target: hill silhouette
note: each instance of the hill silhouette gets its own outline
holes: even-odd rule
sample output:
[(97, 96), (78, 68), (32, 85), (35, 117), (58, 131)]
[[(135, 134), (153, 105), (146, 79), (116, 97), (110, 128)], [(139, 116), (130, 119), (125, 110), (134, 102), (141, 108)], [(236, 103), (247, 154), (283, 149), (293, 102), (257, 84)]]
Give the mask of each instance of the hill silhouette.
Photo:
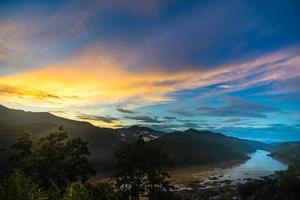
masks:
[(13, 110), (0, 105), (0, 145), (5, 146), (12, 144), (19, 134), (27, 131), (31, 133), (34, 139), (38, 139), (56, 130), (59, 126), (63, 126), (65, 130), (69, 133), (70, 137), (80, 137), (84, 141), (88, 142), (89, 147), (92, 153), (91, 159), (99, 171), (111, 171), (115, 160), (114, 156), (114, 152), (126, 142), (130, 142), (135, 141), (141, 134), (147, 142), (148, 141), (155, 145), (159, 145), (174, 157), (176, 166), (180, 167), (185, 166), (206, 164), (239, 159), (246, 159), (248, 154), (263, 146), (262, 143), (239, 139), (232, 137), (228, 137), (222, 134), (208, 131), (199, 131), (194, 129), (190, 129), (185, 131), (176, 131), (172, 133), (167, 133), (154, 130), (150, 128), (138, 126), (116, 129), (104, 128), (98, 127), (86, 122), (82, 122), (58, 117), (52, 114), (44, 112), (28, 112), (20, 110)]

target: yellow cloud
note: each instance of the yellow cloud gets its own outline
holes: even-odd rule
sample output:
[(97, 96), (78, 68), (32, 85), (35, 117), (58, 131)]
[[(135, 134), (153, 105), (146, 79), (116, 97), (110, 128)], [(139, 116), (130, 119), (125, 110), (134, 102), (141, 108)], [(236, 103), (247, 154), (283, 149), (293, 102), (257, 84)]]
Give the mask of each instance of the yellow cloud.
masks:
[[(159, 102), (169, 100), (165, 95), (169, 92), (176, 89), (177, 81), (185, 79), (189, 73), (182, 73), (174, 75), (154, 73), (142, 74), (138, 74), (131, 73), (123, 69), (120, 63), (100, 48), (89, 49), (80, 54), (73, 57), (63, 62), (46, 66), (41, 69), (29, 71), (24, 73), (0, 77), (0, 88), (1, 100), (19, 101), (19, 102), (32, 105), (35, 101), (38, 106), (40, 102), (50, 107), (54, 104), (63, 106), (70, 105), (83, 105), (97, 103), (114, 103), (126, 100), (130, 98), (135, 98), (139, 99), (145, 103)], [(167, 80), (172, 84), (163, 84)]]
[[(54, 108), (62, 108), (68, 116), (68, 112), (64, 108), (75, 106), (80, 107), (99, 104), (114, 104), (126, 101), (139, 106), (164, 102), (174, 100), (167, 96), (171, 92), (184, 89), (189, 89), (206, 86), (213, 84), (236, 80), (255, 73), (261, 69), (260, 65), (274, 62), (286, 57), (285, 54), (265, 56), (254, 61), (232, 66), (225, 66), (210, 70), (187, 70), (178, 72), (152, 71), (142, 72), (136, 73), (126, 69), (122, 62), (99, 46), (96, 46), (85, 50), (64, 61), (46, 66), (42, 68), (12, 75), (0, 76), (0, 102), (7, 103), (20, 104), (25, 106), (38, 107), (47, 109)], [(263, 81), (270, 80), (283, 68), (279, 66), (279, 69), (265, 76), (259, 78)], [(223, 89), (232, 90), (236, 88), (247, 87), (247, 84), (256, 84), (255, 79), (240, 85)], [(102, 125), (104, 124), (94, 120), (93, 123), (97, 125)], [(117, 126), (120, 122), (116, 122), (112, 125)]]

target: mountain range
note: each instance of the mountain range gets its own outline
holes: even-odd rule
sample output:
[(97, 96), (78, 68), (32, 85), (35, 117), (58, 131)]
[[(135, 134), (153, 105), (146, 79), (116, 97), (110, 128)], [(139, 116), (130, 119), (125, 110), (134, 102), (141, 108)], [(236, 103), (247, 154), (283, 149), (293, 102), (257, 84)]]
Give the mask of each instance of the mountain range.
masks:
[(68, 132), (70, 137), (79, 137), (88, 143), (91, 153), (91, 159), (98, 171), (111, 171), (114, 160), (114, 152), (123, 145), (135, 141), (141, 134), (144, 140), (160, 147), (170, 154), (174, 159), (176, 167), (181, 167), (194, 165), (211, 164), (225, 161), (246, 159), (249, 153), (253, 152), (257, 149), (266, 148), (265, 144), (258, 142), (229, 137), (222, 134), (209, 131), (201, 131), (193, 129), (189, 129), (185, 131), (176, 131), (169, 133), (154, 130), (150, 128), (138, 126), (133, 126), (124, 128), (114, 129), (97, 127), (87, 122), (83, 122), (62, 118), (46, 112), (28, 112), (21, 110), (11, 109), (0, 105), (0, 146), (10, 146), (21, 133), (26, 131), (31, 133), (34, 140), (36, 140), (56, 130), (61, 126)]

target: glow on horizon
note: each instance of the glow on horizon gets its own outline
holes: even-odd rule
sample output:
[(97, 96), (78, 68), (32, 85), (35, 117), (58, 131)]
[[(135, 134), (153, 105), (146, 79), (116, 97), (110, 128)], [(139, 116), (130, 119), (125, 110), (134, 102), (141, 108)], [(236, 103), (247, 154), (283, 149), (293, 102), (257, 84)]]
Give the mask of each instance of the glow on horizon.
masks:
[[(191, 89), (229, 82), (232, 82), (256, 73), (258, 69), (261, 70), (259, 66), (266, 65), (264, 70), (270, 70), (269, 73), (258, 78), (228, 87), (220, 86), (226, 92), (244, 89), (253, 85), (278, 79), (284, 79), (300, 75), (300, 69), (298, 68), (300, 56), (291, 56), (286, 52), (276, 53), (262, 57), (254, 61), (239, 64), (230, 66), (223, 66), (217, 69), (203, 71), (199, 70), (170, 73), (156, 71), (136, 74), (134, 72), (126, 71), (120, 62), (114, 59), (112, 55), (104, 55), (99, 52), (99, 48), (84, 50), (81, 54), (73, 56), (67, 60), (60, 63), (54, 64), (35, 70), (31, 70), (17, 74), (4, 76), (0, 77), (1, 91), (0, 101), (7, 105), (22, 105), (46, 111), (53, 109), (59, 109), (64, 113), (58, 115), (69, 118), (76, 119), (76, 117), (68, 113), (68, 109), (73, 106), (84, 107), (92, 106), (98, 104), (116, 104), (133, 99), (137, 99), (134, 103), (136, 108), (154, 104), (177, 101), (168, 96), (169, 93), (186, 89)], [(96, 125), (114, 127), (121, 123), (101, 123), (95, 120), (86, 120)], [(289, 59), (281, 63), (267, 66), (268, 63), (275, 63), (288, 57)], [(212, 96), (217, 96), (220, 91), (215, 94), (211, 93)]]
[(62, 117), (89, 122), (97, 126), (114, 128), (139, 124), (162, 130), (193, 128), (216, 130), (227, 134), (247, 138), (252, 137), (266, 139), (274, 137), (274, 140), (300, 139), (300, 87), (300, 28), (299, 3), (280, 0), (270, 4), (262, 2), (240, 2), (204, 1), (193, 3), (167, 0), (148, 3), (133, 0), (119, 1), (110, 0), (82, 2), (78, 1), (60, 1), (56, 0), (39, 2), (29, 0), (24, 4), (17, 1), (0, 3), (0, 103), (11, 108), (23, 109), (29, 111), (46, 111)]

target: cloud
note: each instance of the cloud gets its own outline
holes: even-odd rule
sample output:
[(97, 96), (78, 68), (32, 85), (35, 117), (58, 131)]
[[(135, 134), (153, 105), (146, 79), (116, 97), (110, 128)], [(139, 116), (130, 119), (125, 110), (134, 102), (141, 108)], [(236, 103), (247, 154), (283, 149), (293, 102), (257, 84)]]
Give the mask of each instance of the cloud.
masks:
[(260, 141), (265, 142), (273, 142), (294, 141), (299, 141), (300, 139), (300, 131), (299, 126), (295, 125), (287, 124), (269, 124), (268, 126), (260, 127), (255, 127), (251, 126), (245, 127), (223, 127), (217, 130), (228, 135), (242, 138)]
[[(53, 93), (51, 93), (43, 91), (33, 91), (21, 89), (22, 88), (6, 85), (0, 84), (0, 96), (20, 96), (37, 99), (44, 100), (54, 99), (57, 100), (64, 98), (70, 98), (66, 96), (59, 96)], [(74, 98), (76, 97), (71, 97)]]
[(118, 111), (122, 113), (133, 114), (135, 114), (135, 112), (131, 110), (126, 109), (118, 107), (117, 110)]
[(176, 120), (178, 118), (171, 116), (164, 116), (163, 119), (168, 120)]
[(112, 117), (106, 116), (107, 117), (99, 116), (95, 116), (91, 115), (81, 114), (82, 115), (78, 115), (77, 118), (77, 119), (89, 121), (100, 121), (106, 123), (113, 123), (119, 120), (120, 119)]
[(59, 115), (57, 116), (61, 115), (64, 115), (65, 113), (65, 111), (59, 110), (48, 110), (48, 112), (54, 114), (55, 115)]
[(22, 54), (23, 53), (27, 50), (27, 44), (24, 31), (25, 32), (26, 28), (25, 26), (18, 23), (2, 22), (0, 20), (0, 62), (5, 63), (9, 62), (10, 59), (14, 59), (18, 55)]
[(196, 114), (194, 110), (183, 109), (177, 108), (178, 109), (174, 109), (168, 110), (168, 112), (179, 115), (187, 117), (191, 117), (196, 115), (194, 114)]
[(277, 95), (286, 94), (290, 95), (293, 93), (300, 93), (300, 86), (299, 88), (300, 82), (300, 75), (285, 79), (281, 79), (275, 82), (271, 85), (271, 90), (259, 93), (256, 95)]
[(124, 118), (135, 120), (140, 122), (154, 124), (161, 123), (164, 121), (159, 120), (156, 118), (151, 117), (147, 116), (127, 116)]
[(238, 117), (257, 118), (266, 118), (268, 113), (274, 112), (278, 112), (279, 110), (275, 108), (256, 103), (247, 101), (237, 97), (227, 96), (225, 96), (221, 99), (225, 102), (226, 106), (212, 107), (201, 107), (197, 108), (197, 110), (200, 114), (209, 116), (222, 117)]
[[(99, 44), (88, 47), (82, 50), (62, 61), (49, 64), (40, 69), (28, 70), (18, 74), (4, 75), (0, 76), (0, 84), (2, 87), (2, 91), (0, 95), (0, 101), (4, 104), (12, 103), (29, 107), (39, 107), (41, 110), (55, 107), (61, 110), (73, 106), (86, 107), (98, 105), (118, 105), (125, 102), (127, 106), (137, 108), (152, 105), (179, 101), (176, 96), (169, 95), (179, 91), (189, 90), (192, 94), (194, 89), (211, 87), (212, 85), (231, 84), (231, 88), (222, 88), (218, 87), (205, 93), (201, 94), (200, 98), (208, 98), (223, 95), (230, 92), (243, 90), (247, 88), (256, 86), (262, 83), (267, 83), (290, 79), (299, 76), (300, 72), (298, 67), (300, 55), (291, 50), (280, 51), (270, 55), (263, 56), (255, 60), (233, 65), (223, 66), (216, 69), (196, 70), (192, 71), (188, 70), (179, 72), (175, 71), (166, 72), (155, 70), (157, 71), (134, 72), (127, 69), (121, 55), (115, 54)], [(229, 110), (225, 107), (214, 111), (213, 108), (202, 108), (204, 114), (223, 116), (239, 116), (237, 117), (250, 116), (260, 118), (266, 117), (265, 113), (233, 110)], [(167, 108), (169, 112), (184, 116), (191, 117), (199, 115), (200, 111), (171, 108)], [(133, 59), (130, 55), (125, 61), (128, 62)], [(10, 92), (2, 92), (8, 88)]]
[(226, 123), (232, 123), (241, 122), (246, 120), (248, 119), (240, 118), (230, 118), (223, 121)]

